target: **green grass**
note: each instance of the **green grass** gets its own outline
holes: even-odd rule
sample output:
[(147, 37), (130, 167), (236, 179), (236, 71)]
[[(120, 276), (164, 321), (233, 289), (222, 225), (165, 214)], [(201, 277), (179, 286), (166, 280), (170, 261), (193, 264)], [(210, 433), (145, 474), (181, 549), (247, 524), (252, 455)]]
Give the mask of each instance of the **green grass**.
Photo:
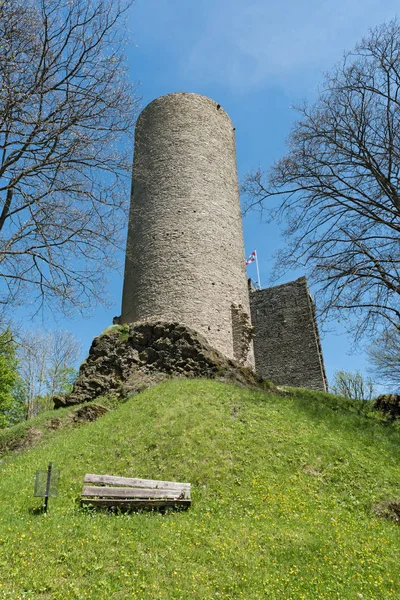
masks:
[[(357, 407), (332, 396), (296, 389), (282, 396), (206, 380), (168, 381), (136, 397), (94, 423), (58, 430), (44, 436), (36, 448), (4, 456), (0, 465), (0, 599), (144, 599), (307, 599), (400, 599), (400, 527), (394, 523), (374, 516), (373, 503), (400, 497), (400, 430), (363, 413)], [(192, 482), (193, 505), (187, 512), (114, 514), (81, 509), (78, 500), (86, 472)], [(45, 469), (50, 460), (62, 471), (58, 499), (51, 499), (48, 516), (34, 513), (41, 500), (33, 498), (33, 482), (36, 469)]]
[(35, 437), (29, 434), (33, 431), (36, 432), (36, 437), (39, 437), (44, 441), (53, 436), (53, 431), (50, 424), (53, 419), (60, 420), (64, 427), (72, 426), (69, 422), (68, 416), (72, 413), (76, 406), (64, 408), (57, 411), (51, 410), (43, 412), (37, 417), (28, 421), (22, 422), (8, 429), (0, 430), (0, 453), (10, 450), (17, 449), (27, 443), (27, 438)]

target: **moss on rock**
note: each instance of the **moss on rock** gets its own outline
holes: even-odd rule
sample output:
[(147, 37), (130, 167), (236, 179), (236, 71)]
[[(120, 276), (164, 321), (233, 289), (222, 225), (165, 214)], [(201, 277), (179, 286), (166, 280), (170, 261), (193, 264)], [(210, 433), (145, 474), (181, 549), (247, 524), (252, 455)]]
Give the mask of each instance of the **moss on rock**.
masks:
[(151, 387), (167, 377), (196, 377), (219, 378), (245, 385), (265, 385), (265, 382), (252, 371), (227, 358), (210, 346), (204, 336), (181, 324), (157, 321), (123, 325), (114, 325), (108, 328), (99, 336), (94, 339), (87, 359), (82, 364), (71, 395), (54, 397), (55, 408), (91, 401), (102, 395), (109, 395), (122, 398)]

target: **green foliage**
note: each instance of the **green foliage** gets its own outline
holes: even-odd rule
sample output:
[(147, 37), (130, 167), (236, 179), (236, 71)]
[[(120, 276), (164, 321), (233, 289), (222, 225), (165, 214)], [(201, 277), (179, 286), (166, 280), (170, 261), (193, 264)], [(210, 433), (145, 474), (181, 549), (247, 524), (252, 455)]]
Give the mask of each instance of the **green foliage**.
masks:
[(128, 339), (130, 331), (130, 327), (129, 324), (124, 324), (120, 325), (120, 335), (119, 340), (120, 342), (124, 342)]
[[(57, 374), (57, 394), (67, 394), (71, 392), (78, 373), (77, 369), (71, 366), (61, 368)], [(49, 370), (49, 380), (53, 379), (55, 375), (55, 368)]]
[[(280, 395), (206, 380), (170, 380), (139, 395), (97, 421), (74, 429), (47, 430), (50, 415), (40, 415), (30, 426), (46, 432), (38, 446), (27, 452), (5, 456), (0, 464), (0, 574), (3, 596), (14, 600), (73, 599), (209, 600), (217, 598), (257, 600), (359, 598), (385, 600), (398, 598), (400, 579), (398, 564), (400, 542), (398, 525), (375, 515), (372, 506), (398, 494), (400, 446), (400, 431), (347, 407), (345, 399), (300, 389)], [(193, 505), (187, 512), (117, 514), (80, 509), (78, 501), (86, 472), (93, 472), (192, 482)], [(34, 513), (41, 500), (33, 498), (33, 477), (37, 469), (45, 469), (50, 459), (61, 472), (59, 497), (51, 500), (48, 516)], [(66, 419), (67, 410), (55, 413)]]
[(100, 337), (106, 335), (108, 335), (115, 332), (119, 332), (119, 342), (123, 342), (127, 340), (129, 336), (130, 326), (129, 324), (115, 324), (106, 328), (100, 335)]
[[(58, 394), (69, 394), (72, 390), (74, 382), (77, 376), (77, 370), (73, 367), (63, 367), (56, 370), (50, 367), (45, 377), (44, 386), (46, 390), (53, 390)], [(36, 416), (45, 411), (51, 411), (54, 407), (53, 396), (48, 393), (47, 394), (37, 395), (31, 399), (31, 408), (32, 414)], [(56, 387), (54, 386), (54, 382), (56, 382)]]
[(372, 380), (363, 376), (358, 370), (354, 372), (342, 371), (335, 372), (333, 383), (331, 387), (332, 392), (337, 395), (342, 396), (351, 400), (372, 400), (374, 393), (374, 386)]
[[(8, 412), (8, 426), (12, 426), (16, 424), (26, 420), (27, 418), (26, 391), (25, 385), (19, 374), (17, 365), (17, 375), (15, 384), (12, 392), (13, 398), (13, 402)], [(16, 363), (18, 366), (18, 359)]]
[(72, 365), (76, 362), (81, 346), (71, 332), (59, 330), (48, 331), (38, 329), (23, 332), (19, 339), (18, 350), (18, 368), (23, 384), (28, 420), (37, 415), (42, 411), (53, 407), (53, 396), (70, 392), (77, 373)]
[[(52, 409), (41, 413), (33, 419), (29, 420), (24, 420), (11, 427), (0, 430), (0, 455), (5, 454), (11, 450), (19, 450), (22, 448), (30, 448), (32, 441), (34, 446), (40, 439), (40, 443), (44, 443), (55, 434), (51, 423), (56, 419), (61, 421), (61, 427), (70, 429), (73, 425), (70, 418), (70, 414), (77, 407), (70, 407), (68, 408), (58, 409), (56, 413), (52, 407)], [(32, 437), (32, 430), (36, 435)]]
[(23, 418), (24, 414), (23, 388), (17, 372), (16, 345), (14, 341), (10, 330), (7, 329), (0, 333), (0, 428), (4, 428), (17, 422)]
[(33, 415), (38, 415), (42, 412), (47, 411), (54, 409), (54, 403), (51, 395), (43, 395), (41, 396), (37, 396), (32, 399), (31, 403), (32, 411)]

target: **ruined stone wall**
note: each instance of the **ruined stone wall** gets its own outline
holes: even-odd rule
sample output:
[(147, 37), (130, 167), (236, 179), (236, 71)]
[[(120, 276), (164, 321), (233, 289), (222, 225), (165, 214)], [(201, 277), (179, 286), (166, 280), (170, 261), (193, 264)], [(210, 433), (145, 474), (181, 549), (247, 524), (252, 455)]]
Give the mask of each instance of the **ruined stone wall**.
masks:
[[(235, 135), (231, 120), (219, 104), (206, 97), (195, 94), (175, 93), (156, 99), (145, 108), (138, 120), (135, 137), (135, 153), (121, 320), (122, 324), (153, 319), (182, 323), (203, 334), (211, 345), (228, 357), (236, 359), (249, 366), (254, 366), (252, 343), (246, 343), (250, 325), (250, 311), (245, 268), (245, 260), (236, 163)], [(240, 319), (235, 320), (235, 349), (232, 316), (232, 307), (240, 307)], [(238, 327), (243, 327), (243, 332), (237, 332)]]
[(327, 382), (317, 326), (313, 301), (307, 285), (306, 277), (291, 282), (262, 290), (250, 290), (250, 298), (252, 323), (255, 329), (254, 346), (256, 372), (278, 385), (288, 385), (312, 389), (327, 390)]

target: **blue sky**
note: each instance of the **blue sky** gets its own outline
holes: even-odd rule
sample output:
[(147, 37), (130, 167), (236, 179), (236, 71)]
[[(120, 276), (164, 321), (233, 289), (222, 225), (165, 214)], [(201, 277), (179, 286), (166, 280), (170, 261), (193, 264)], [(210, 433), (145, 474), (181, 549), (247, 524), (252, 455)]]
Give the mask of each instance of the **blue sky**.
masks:
[[(236, 128), (238, 169), (240, 178), (250, 169), (261, 165), (266, 168), (285, 152), (285, 141), (296, 115), (292, 107), (304, 99), (312, 101), (322, 80), (322, 74), (340, 60), (344, 50), (349, 49), (373, 27), (396, 16), (397, 1), (391, 0), (349, 0), (339, 2), (332, 0), (282, 0), (275, 3), (259, 0), (136, 0), (128, 15), (131, 43), (128, 50), (131, 78), (139, 83), (144, 106), (154, 98), (167, 93), (178, 91), (196, 92), (209, 96), (220, 103), (229, 114)], [(262, 224), (258, 215), (254, 213), (244, 219), (245, 246), (247, 255), (256, 247), (259, 256), (261, 281), (265, 287), (269, 283), (274, 253), (282, 242), (277, 225)], [(87, 354), (92, 339), (111, 323), (114, 315), (120, 314), (122, 270), (111, 275), (110, 292), (115, 304), (109, 310), (99, 309), (90, 319), (60, 320), (55, 325), (73, 331), (83, 343), (83, 355)], [(334, 332), (324, 335), (322, 343), (329, 380), (336, 369), (367, 370), (362, 348), (349, 355), (351, 341), (336, 323)], [(304, 273), (289, 273), (284, 280), (288, 281)], [(248, 275), (256, 278), (254, 265), (249, 267)]]

